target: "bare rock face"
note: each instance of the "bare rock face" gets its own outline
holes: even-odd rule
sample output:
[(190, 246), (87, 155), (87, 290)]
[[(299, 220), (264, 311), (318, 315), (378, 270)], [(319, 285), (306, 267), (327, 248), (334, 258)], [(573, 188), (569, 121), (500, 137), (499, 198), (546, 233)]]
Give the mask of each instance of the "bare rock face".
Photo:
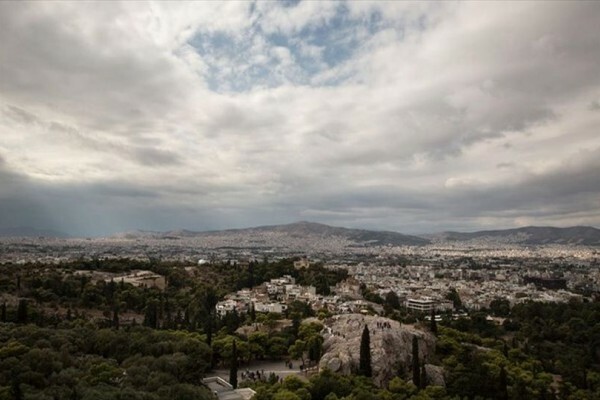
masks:
[(425, 367), (426, 377), (427, 381), (427, 385), (441, 386), (444, 387), (447, 385), (445, 383), (444, 370), (442, 367), (430, 364), (426, 364)]
[[(430, 333), (419, 330), (409, 325), (401, 325), (398, 321), (376, 316), (367, 316), (359, 314), (344, 314), (335, 316), (325, 321), (324, 336), (324, 353), (320, 361), (320, 366), (342, 374), (349, 374), (358, 370), (360, 353), (360, 344), (363, 328), (367, 323), (370, 333), (371, 354), (373, 377), (374, 382), (380, 386), (385, 386), (391, 379), (399, 374), (403, 376), (409, 376), (412, 363), (412, 340), (416, 335), (419, 345), (419, 358), (421, 363), (427, 363), (433, 356), (435, 349), (435, 337)], [(440, 382), (439, 376), (444, 377), (437, 369), (435, 381)], [(433, 376), (435, 371), (431, 370)]]

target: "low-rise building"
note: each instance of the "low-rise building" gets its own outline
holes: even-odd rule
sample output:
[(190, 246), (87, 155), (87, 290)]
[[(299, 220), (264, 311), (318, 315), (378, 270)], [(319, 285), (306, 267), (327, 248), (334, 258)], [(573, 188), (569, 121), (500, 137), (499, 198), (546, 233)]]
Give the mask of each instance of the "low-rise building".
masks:
[(408, 298), (405, 303), (407, 308), (413, 310), (421, 312), (425, 312), (429, 313), (436, 308), (436, 301), (429, 297), (423, 297), (421, 298)]
[(303, 269), (308, 268), (310, 267), (310, 263), (308, 259), (309, 258), (304, 257), (299, 260), (295, 261), (294, 262), (294, 268), (297, 269)]

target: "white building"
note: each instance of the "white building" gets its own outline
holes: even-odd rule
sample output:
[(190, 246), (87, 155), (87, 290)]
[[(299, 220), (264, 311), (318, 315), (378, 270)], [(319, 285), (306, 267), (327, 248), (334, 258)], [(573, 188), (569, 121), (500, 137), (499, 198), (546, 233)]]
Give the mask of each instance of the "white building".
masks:
[(277, 313), (281, 314), (285, 312), (287, 309), (287, 305), (281, 303), (273, 302), (269, 303), (257, 302), (255, 303), (254, 304), (254, 308), (256, 312), (269, 313)]
[(424, 297), (420, 298), (408, 298), (406, 302), (406, 307), (409, 309), (421, 312), (430, 312), (436, 308), (436, 301), (429, 297)]

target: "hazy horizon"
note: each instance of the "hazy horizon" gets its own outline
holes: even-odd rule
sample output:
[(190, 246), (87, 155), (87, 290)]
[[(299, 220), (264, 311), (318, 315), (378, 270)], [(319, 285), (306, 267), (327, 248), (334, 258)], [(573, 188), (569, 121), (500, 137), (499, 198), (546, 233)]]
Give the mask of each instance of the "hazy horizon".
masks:
[(43, 236), (51, 236), (52, 233), (62, 235), (71, 238), (99, 238), (116, 236), (120, 234), (124, 234), (140, 232), (155, 233), (164, 233), (182, 231), (194, 232), (199, 233), (243, 230), (259, 228), (277, 227), (304, 223), (324, 225), (335, 228), (342, 228), (375, 231), (385, 231), (394, 232), (406, 235), (425, 236), (439, 234), (447, 232), (472, 233), (483, 231), (499, 231), (523, 228), (587, 228), (600, 229), (594, 226), (588, 225), (567, 226), (561, 227), (556, 226), (532, 225), (526, 226), (502, 228), (490, 228), (478, 230), (458, 230), (450, 229), (442, 231), (434, 231), (410, 232), (395, 230), (389, 230), (374, 228), (366, 228), (359, 226), (344, 226), (325, 224), (315, 221), (293, 221), (279, 224), (275, 224), (248, 226), (235, 226), (225, 227), (218, 229), (199, 229), (187, 227), (177, 227), (161, 230), (146, 230), (134, 228), (122, 231), (110, 232), (94, 235), (73, 235), (69, 232), (55, 230), (36, 227), (26, 226), (0, 228), (0, 236), (10, 237), (11, 236), (17, 237), (20, 235), (6, 235), (7, 232), (14, 231), (32, 231), (29, 233), (35, 233), (39, 232), (48, 234)]
[(181, 228), (199, 231), (282, 224), (306, 220), (337, 226), (418, 234), (451, 230), (470, 231), (536, 226), (600, 226), (600, 61), (600, 5), (592, 2), (434, 2), (282, 2), (0, 2), (0, 228), (26, 226), (67, 232), (74, 236), (102, 236), (136, 229), (162, 231)]

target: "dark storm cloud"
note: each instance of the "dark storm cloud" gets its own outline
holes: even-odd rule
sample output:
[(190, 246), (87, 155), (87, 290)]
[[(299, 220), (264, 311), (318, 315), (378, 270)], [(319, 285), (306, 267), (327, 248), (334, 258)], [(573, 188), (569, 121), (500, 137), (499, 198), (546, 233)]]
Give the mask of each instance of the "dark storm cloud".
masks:
[(361, 214), (368, 210), (367, 216), (376, 219), (381, 225), (381, 219), (388, 219), (383, 225), (393, 228), (394, 224), (402, 225), (414, 232), (427, 232), (427, 228), (432, 229), (439, 225), (439, 218), (450, 221), (457, 219), (454, 225), (466, 229), (476, 218), (495, 218), (500, 226), (505, 221), (523, 218), (539, 224), (557, 223), (557, 216), (565, 217), (582, 215), (592, 221), (599, 216), (600, 182), (600, 148), (591, 151), (580, 153), (577, 158), (566, 163), (555, 169), (542, 174), (524, 176), (518, 182), (495, 186), (466, 185), (443, 189), (433, 187), (418, 189), (407, 187), (370, 187), (359, 190), (345, 187), (343, 183), (322, 193), (318, 198), (298, 197), (298, 209), (303, 205), (314, 211), (310, 215), (353, 226), (352, 217), (360, 219)]
[[(23, 125), (37, 125), (53, 135), (64, 144), (73, 144), (84, 151), (91, 150), (106, 152), (119, 157), (130, 160), (140, 165), (147, 166), (163, 166), (176, 165), (181, 163), (181, 158), (174, 152), (164, 149), (148, 146), (137, 145), (130, 142), (120, 142), (83, 133), (78, 129), (70, 125), (55, 121), (47, 121), (40, 117), (24, 109), (12, 105), (8, 105), (3, 112), (7, 117), (16, 122)], [(156, 146), (160, 146), (159, 142)]]

